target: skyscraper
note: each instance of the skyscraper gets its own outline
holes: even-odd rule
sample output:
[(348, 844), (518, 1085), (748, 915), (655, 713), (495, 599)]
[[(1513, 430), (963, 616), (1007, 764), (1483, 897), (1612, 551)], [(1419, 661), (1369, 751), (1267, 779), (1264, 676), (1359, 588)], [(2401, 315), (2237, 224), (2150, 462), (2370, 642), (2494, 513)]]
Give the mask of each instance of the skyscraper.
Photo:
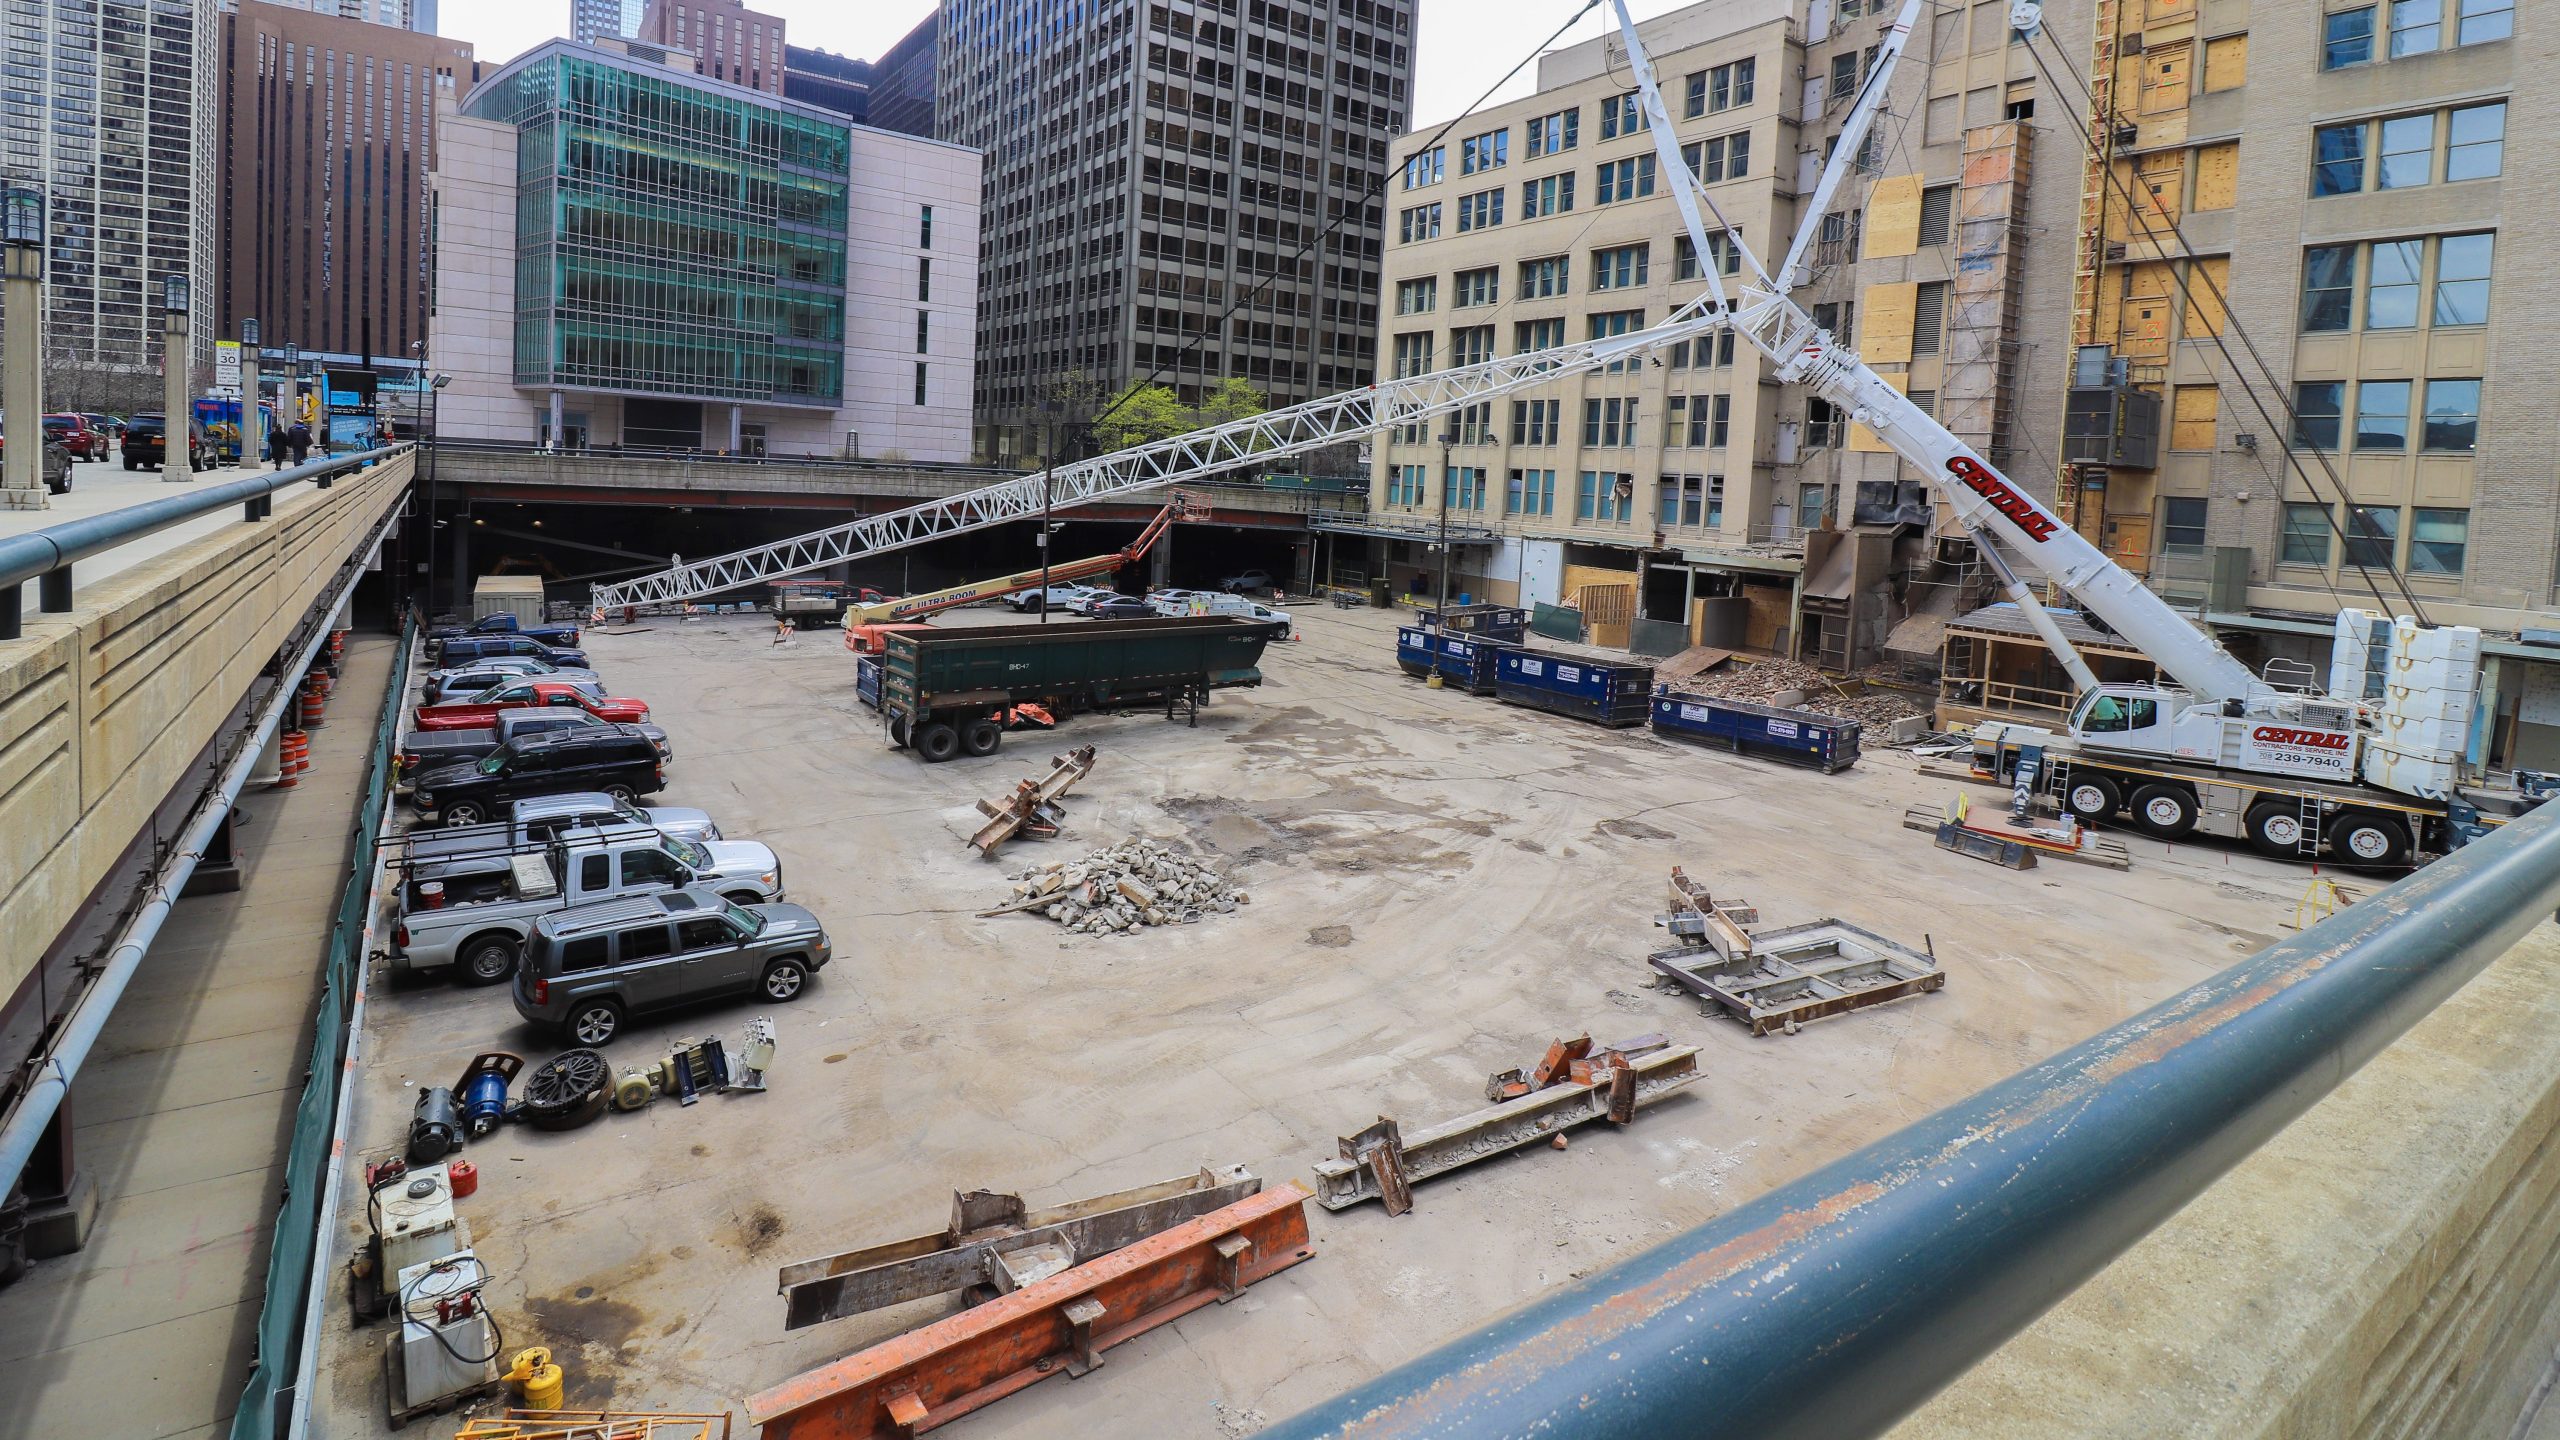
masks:
[(739, 0), (649, 0), (635, 38), (695, 57), (697, 74), (779, 96), (787, 68), (785, 53), (785, 22), (781, 17), (749, 9)]
[(935, 90), (937, 78), (939, 11), (926, 17), (875, 63), (871, 89), (869, 125), (925, 137), (934, 136), (936, 124)]
[(1412, 0), (1251, 0), (1200, 16), (1127, 0), (1095, 0), (1067, 16), (1048, 0), (953, 0), (940, 13), (936, 137), (986, 152), (978, 405), (980, 454), (1009, 460), (1037, 453), (1042, 401), (1062, 378), (1080, 373), (1109, 393), (1158, 369), (1179, 394), (1196, 396), (1230, 376), (1246, 379), (1279, 405), (1366, 382), (1371, 369), (1381, 214), (1368, 192), (1386, 166), (1388, 141), (1408, 120)]
[(837, 112), (858, 124), (869, 123), (869, 100), (876, 69), (871, 62), (818, 49), (786, 45), (783, 93), (786, 98)]
[(571, 37), (581, 42), (591, 42), (599, 38), (630, 38), (638, 35), (642, 19), (642, 0), (571, 0)]

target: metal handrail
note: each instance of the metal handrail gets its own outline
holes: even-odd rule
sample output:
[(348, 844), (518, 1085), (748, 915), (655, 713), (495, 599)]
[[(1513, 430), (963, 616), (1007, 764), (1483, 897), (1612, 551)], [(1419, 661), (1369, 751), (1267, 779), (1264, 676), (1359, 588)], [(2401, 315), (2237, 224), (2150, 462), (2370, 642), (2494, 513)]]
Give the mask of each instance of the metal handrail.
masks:
[(2553, 913), (2560, 900), (2560, 804), (2536, 811), (2314, 927), (2045, 1062), (1656, 1248), (1445, 1345), (1267, 1432), (1271, 1438), (1680, 1435), (1839, 1440), (1882, 1432), (2110, 1262), (2295, 1119)]

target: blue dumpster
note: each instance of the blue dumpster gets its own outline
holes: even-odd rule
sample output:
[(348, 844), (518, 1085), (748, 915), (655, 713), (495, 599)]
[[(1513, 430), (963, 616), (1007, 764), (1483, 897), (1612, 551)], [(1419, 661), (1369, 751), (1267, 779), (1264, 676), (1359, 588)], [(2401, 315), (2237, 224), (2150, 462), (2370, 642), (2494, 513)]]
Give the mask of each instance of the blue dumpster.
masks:
[(1612, 664), (1533, 650), (1504, 647), (1495, 656), (1494, 694), (1501, 701), (1563, 714), (1619, 729), (1646, 723), (1654, 671), (1650, 665)]
[(1851, 766), (1859, 759), (1860, 723), (1802, 710), (1777, 708), (1717, 697), (1683, 692), (1664, 685), (1652, 695), (1651, 717), (1654, 731), (1667, 737), (1717, 745), (1745, 754), (1816, 767), (1830, 774)]
[(1421, 623), (1446, 632), (1515, 643), (1525, 639), (1530, 617), (1528, 611), (1519, 608), (1490, 605), (1460, 605), (1421, 613)]
[(1397, 655), (1399, 667), (1419, 679), (1437, 671), (1446, 683), (1479, 695), (1494, 694), (1496, 657), (1502, 651), (1513, 647), (1503, 642), (1483, 639), (1417, 626), (1399, 627)]

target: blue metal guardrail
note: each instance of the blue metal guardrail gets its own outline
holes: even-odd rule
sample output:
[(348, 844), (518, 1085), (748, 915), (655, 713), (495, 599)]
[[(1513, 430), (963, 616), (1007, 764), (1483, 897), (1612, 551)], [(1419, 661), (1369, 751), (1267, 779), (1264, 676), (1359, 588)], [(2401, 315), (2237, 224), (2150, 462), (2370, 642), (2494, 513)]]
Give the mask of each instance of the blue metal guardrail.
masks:
[(271, 496), (280, 489), (308, 481), (325, 490), (337, 476), (360, 470), (412, 448), (406, 442), (197, 488), (160, 499), (73, 520), (22, 535), (0, 538), (0, 641), (20, 639), (22, 632), (21, 586), (28, 580), (38, 580), (40, 610), (50, 613), (68, 612), (72, 605), (72, 566), (82, 560), (230, 505), (242, 505), (245, 521), (256, 522), (271, 513)]
[(1265, 1432), (1266, 1439), (1669, 1435), (1767, 1440), (1841, 1440), (1880, 1433), (2092, 1275), (2332, 1090), (2560, 906), (2560, 806), (2546, 806), (2318, 925), (2049, 1060), (1648, 1252), (1530, 1305)]

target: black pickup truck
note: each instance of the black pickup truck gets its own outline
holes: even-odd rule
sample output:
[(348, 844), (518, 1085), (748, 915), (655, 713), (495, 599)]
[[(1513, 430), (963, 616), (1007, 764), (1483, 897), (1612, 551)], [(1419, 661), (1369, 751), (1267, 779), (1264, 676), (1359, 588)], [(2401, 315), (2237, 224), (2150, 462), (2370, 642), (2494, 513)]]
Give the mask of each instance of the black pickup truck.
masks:
[[(582, 710), (564, 707), (529, 707), (499, 712), (495, 728), (439, 731), (413, 731), (402, 741), (400, 757), (402, 776), (411, 776), (434, 766), (480, 760), (506, 743), (523, 736), (564, 730), (603, 727), (612, 724)], [(662, 764), (672, 759), (671, 745), (662, 727), (644, 723), (621, 727), (644, 734), (654, 746)]]

